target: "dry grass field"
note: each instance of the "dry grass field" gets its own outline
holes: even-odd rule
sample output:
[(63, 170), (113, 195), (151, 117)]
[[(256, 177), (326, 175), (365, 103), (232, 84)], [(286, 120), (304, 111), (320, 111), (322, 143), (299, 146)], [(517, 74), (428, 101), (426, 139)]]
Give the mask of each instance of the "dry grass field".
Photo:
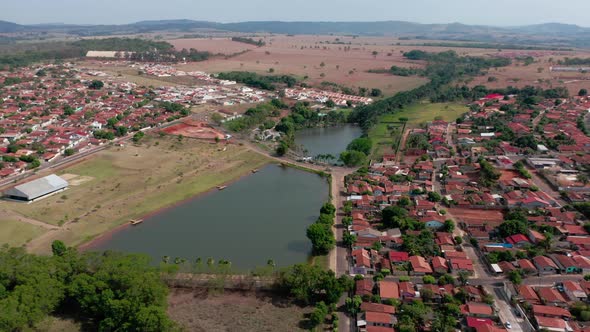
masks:
[(303, 315), (309, 313), (312, 308), (301, 308), (290, 304), (278, 297), (259, 293), (226, 292), (214, 295), (209, 293), (205, 290), (173, 290), (169, 296), (169, 307), (168, 312), (171, 318), (188, 331), (202, 332), (209, 331), (228, 332), (295, 331), (303, 331), (305, 326)]
[[(59, 194), (31, 204), (0, 202), (0, 208), (21, 216), (53, 225), (62, 226), (57, 230), (50, 230), (28, 243), (28, 249), (33, 252), (48, 252), (52, 240), (59, 239), (70, 245), (79, 245), (119, 225), (127, 223), (131, 219), (139, 218), (151, 212), (191, 197), (223, 183), (233, 180), (265, 164), (268, 160), (262, 156), (236, 145), (229, 145), (226, 151), (222, 151), (219, 145), (184, 138), (181, 143), (175, 138), (168, 137), (162, 138), (149, 137), (139, 146), (113, 147), (96, 154), (93, 158), (59, 172), (58, 174), (71, 174), (92, 178)], [(5, 217), (0, 215), (0, 227), (4, 227)], [(26, 241), (31, 236), (20, 237)]]

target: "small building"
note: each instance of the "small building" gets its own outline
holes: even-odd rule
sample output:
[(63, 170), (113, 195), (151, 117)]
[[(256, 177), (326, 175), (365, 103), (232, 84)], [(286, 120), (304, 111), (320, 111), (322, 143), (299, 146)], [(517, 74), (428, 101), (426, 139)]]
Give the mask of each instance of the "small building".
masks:
[(550, 259), (548, 257), (542, 256), (537, 256), (533, 258), (533, 262), (539, 272), (540, 275), (555, 274), (559, 271), (559, 267)]
[(67, 181), (56, 175), (53, 174), (48, 176), (22, 184), (8, 190), (4, 194), (5, 198), (12, 200), (26, 202), (33, 202), (59, 192), (66, 190), (69, 185)]

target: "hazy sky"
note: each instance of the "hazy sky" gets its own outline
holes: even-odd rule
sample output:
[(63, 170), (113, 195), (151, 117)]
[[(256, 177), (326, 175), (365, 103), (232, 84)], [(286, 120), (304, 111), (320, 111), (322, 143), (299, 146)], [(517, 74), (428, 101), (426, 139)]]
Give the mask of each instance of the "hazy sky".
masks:
[(425, 23), (444, 23), (457, 22), (469, 24), (498, 25), (521, 25), (550, 22), (571, 23), (590, 27), (588, 16), (590, 9), (590, 0), (394, 0), (205, 0), (10, 0), (0, 0), (0, 19), (23, 24), (40, 23), (113, 24), (129, 23), (144, 20), (171, 19), (188, 19), (227, 22), (271, 20), (294, 21), (357, 21), (404, 20)]

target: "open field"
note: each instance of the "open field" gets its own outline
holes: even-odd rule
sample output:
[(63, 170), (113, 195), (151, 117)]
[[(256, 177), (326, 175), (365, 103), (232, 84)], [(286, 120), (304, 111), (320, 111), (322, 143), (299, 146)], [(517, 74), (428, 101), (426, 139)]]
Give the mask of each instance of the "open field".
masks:
[(462, 104), (454, 103), (433, 103), (423, 102), (425, 103), (420, 103), (404, 108), (402, 111), (390, 116), (395, 119), (399, 119), (400, 117), (404, 117), (408, 118), (408, 124), (414, 126), (427, 122), (435, 120), (436, 117), (441, 117), (442, 120), (451, 122), (456, 120), (461, 115), (469, 111), (468, 107)]
[(177, 50), (194, 48), (200, 51), (207, 51), (213, 54), (220, 54), (229, 55), (254, 49), (257, 46), (244, 43), (232, 41), (231, 38), (205, 38), (199, 39), (195, 38), (193, 39), (184, 39), (170, 40), (169, 43), (173, 45)]
[(431, 103), (423, 102), (405, 108), (401, 111), (394, 114), (388, 114), (381, 116), (379, 123), (371, 128), (368, 134), (373, 141), (374, 147), (372, 155), (373, 159), (379, 159), (385, 154), (393, 154), (397, 146), (403, 135), (401, 122), (399, 124), (399, 119), (404, 117), (408, 119), (407, 126), (414, 127), (426, 122), (433, 121), (436, 117), (440, 117), (446, 121), (455, 121), (460, 115), (469, 111), (468, 107), (464, 105), (456, 103)]
[[(53, 225), (63, 226), (56, 230), (51, 230), (28, 244), (28, 248), (34, 252), (48, 252), (52, 240), (59, 239), (70, 245), (79, 245), (119, 225), (127, 223), (130, 219), (139, 218), (149, 213), (191, 197), (223, 183), (233, 180), (268, 162), (265, 157), (235, 145), (228, 145), (226, 151), (222, 151), (222, 146), (188, 139), (179, 142), (177, 138), (167, 137), (163, 138), (147, 137), (141, 146), (114, 147), (101, 152), (92, 158), (58, 173), (92, 177), (93, 179), (73, 187), (62, 193), (28, 205), (10, 202), (1, 202), (2, 208), (12, 213)], [(0, 215), (0, 226), (4, 220)]]
[[(322, 82), (327, 81), (350, 87), (380, 88), (387, 95), (413, 88), (425, 83), (426, 79), (418, 77), (396, 77), (391, 75), (368, 73), (370, 69), (390, 68), (394, 64), (400, 66), (420, 66), (404, 59), (401, 55), (401, 51), (413, 49), (410, 47), (392, 46), (396, 40), (392, 38), (361, 38), (326, 36), (296, 36), (292, 37), (280, 35), (262, 37), (267, 46), (252, 49), (250, 52), (228, 59), (218, 57), (205, 61), (178, 66), (182, 70), (199, 70), (213, 73), (225, 71), (253, 71), (261, 74), (268, 73), (269, 69), (273, 68), (275, 74), (290, 74), (302, 79), (307, 76), (306, 83), (313, 85), (318, 85)], [(335, 42), (337, 37), (341, 43), (346, 43), (350, 40), (351, 44), (329, 44), (325, 41)], [(207, 42), (212, 43), (218, 41), (214, 39)], [(170, 42), (179, 42), (182, 40), (175, 40)], [(377, 55), (373, 55), (373, 51), (377, 51)], [(350, 50), (343, 49), (350, 46)], [(220, 43), (228, 40), (219, 40)]]
[[(549, 67), (558, 66), (557, 61), (563, 60), (564, 56), (542, 56), (535, 59), (534, 63), (526, 65), (521, 61), (513, 60), (513, 64), (507, 67), (495, 69), (491, 69), (486, 75), (474, 78), (469, 84), (471, 86), (484, 85), (490, 88), (504, 88), (508, 86), (512, 86), (521, 88), (528, 85), (537, 86), (546, 89), (558, 87), (567, 87), (571, 95), (576, 95), (581, 88), (590, 88), (590, 73), (570, 72), (551, 72)], [(567, 56), (572, 57), (577, 57), (586, 58), (590, 57), (590, 53), (586, 51), (577, 51)]]
[[(0, 227), (0, 246), (7, 244), (12, 247), (16, 247), (21, 246), (44, 233), (46, 231), (43, 227), (37, 226), (22, 222), (8, 219), (9, 220), (2, 220)], [(4, 219), (1, 216), (0, 219)]]
[(206, 290), (173, 290), (169, 296), (169, 307), (168, 312), (171, 318), (181, 325), (186, 331), (217, 331), (221, 332), (238, 331), (244, 332), (255, 331), (301, 331), (306, 330), (299, 325), (304, 323), (304, 314), (310, 312), (311, 308), (301, 308), (292, 305), (281, 297), (258, 293), (227, 292), (215, 295), (208, 294)]

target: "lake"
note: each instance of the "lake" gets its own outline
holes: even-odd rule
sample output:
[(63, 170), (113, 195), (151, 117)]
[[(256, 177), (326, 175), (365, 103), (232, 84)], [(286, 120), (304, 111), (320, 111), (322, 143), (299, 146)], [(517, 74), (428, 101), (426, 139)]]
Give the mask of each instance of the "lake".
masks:
[(296, 144), (304, 146), (308, 151), (307, 156), (314, 157), (321, 154), (330, 154), (338, 158), (341, 152), (345, 151), (349, 143), (362, 135), (362, 130), (359, 126), (351, 125), (341, 125), (343, 126), (331, 127), (325, 127), (308, 128), (296, 131), (295, 140)]
[(199, 257), (205, 262), (209, 258), (229, 260), (234, 268), (244, 270), (266, 265), (267, 259), (273, 259), (277, 266), (286, 266), (306, 261), (311, 251), (311, 244), (306, 235), (306, 228), (318, 217), (320, 208), (329, 198), (329, 187), (326, 180), (315, 174), (273, 164), (265, 167), (255, 174), (242, 178), (221, 191), (215, 191), (196, 197), (177, 206), (160, 212), (145, 219), (143, 223), (136, 226), (127, 227), (91, 245), (90, 250), (113, 250), (126, 252), (150, 254), (158, 263), (163, 256), (176, 257), (181, 257), (193, 262)]

